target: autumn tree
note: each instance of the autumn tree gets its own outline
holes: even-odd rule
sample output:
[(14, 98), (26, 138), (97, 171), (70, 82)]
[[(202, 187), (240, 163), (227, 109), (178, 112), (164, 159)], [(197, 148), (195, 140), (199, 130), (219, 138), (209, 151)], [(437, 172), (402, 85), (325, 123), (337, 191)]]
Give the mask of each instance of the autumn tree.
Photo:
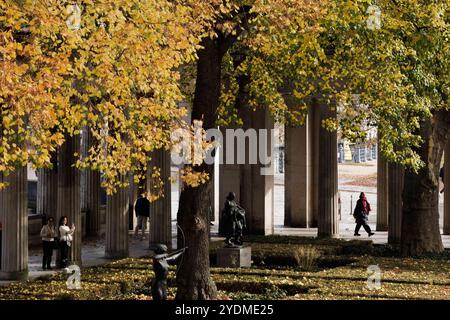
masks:
[[(331, 49), (323, 61), (324, 68), (323, 79), (329, 78), (329, 92), (340, 101), (342, 108), (340, 125), (345, 137), (364, 138), (364, 132), (360, 130), (364, 122), (378, 127), (382, 154), (390, 161), (402, 164), (406, 170), (404, 179), (401, 248), (402, 255), (417, 255), (443, 252), (439, 226), (438, 194), (439, 168), (445, 144), (450, 134), (450, 113), (448, 99), (449, 85), (448, 3), (444, 1), (378, 1), (374, 8), (369, 1), (339, 1), (332, 4), (333, 8), (322, 23), (326, 30), (320, 39), (321, 47)], [(379, 25), (371, 25), (370, 8), (378, 11)]]
[[(376, 6), (368, 0), (356, 1), (329, 1), (321, 6), (305, 1), (250, 1), (245, 4), (228, 2), (230, 10), (221, 10), (221, 16), (213, 27), (213, 35), (202, 39), (202, 49), (198, 51), (197, 74), (193, 107), (193, 120), (202, 120), (206, 128), (216, 125), (217, 118), (225, 124), (227, 117), (236, 120), (243, 77), (246, 77), (246, 104), (252, 108), (266, 105), (277, 119), (286, 122), (301, 123), (306, 111), (306, 105), (314, 98), (322, 99), (327, 103), (336, 102), (340, 114), (338, 119), (326, 119), (322, 125), (331, 130), (340, 129), (343, 136), (351, 140), (364, 139), (366, 132), (361, 128), (377, 126), (381, 137), (379, 142), (383, 156), (408, 168), (406, 175), (407, 187), (404, 193), (404, 210), (402, 248), (403, 254), (416, 254), (442, 251), (438, 222), (437, 200), (438, 162), (441, 158), (443, 145), (448, 138), (448, 44), (445, 40), (448, 33), (448, 9), (445, 2), (403, 1), (378, 1)], [(215, 298), (215, 289), (208, 272), (207, 207), (210, 184), (206, 183), (196, 188), (185, 188), (181, 194), (178, 220), (186, 231), (186, 245), (196, 250), (188, 250), (178, 277), (178, 298), (187, 299)], [(281, 91), (287, 86), (298, 103), (293, 107), (288, 107)], [(194, 169), (211, 173), (212, 168), (204, 164)], [(238, 61), (232, 57), (233, 50), (240, 56)]]
[[(51, 154), (66, 140), (76, 136), (86, 127), (90, 130), (94, 141), (86, 156), (75, 163), (78, 167), (101, 171), (106, 179), (103, 185), (109, 194), (126, 185), (119, 176), (133, 172), (135, 180), (140, 180), (147, 167), (150, 151), (170, 147), (169, 137), (174, 128), (182, 126), (182, 118), (186, 111), (177, 105), (183, 98), (180, 88), (179, 66), (195, 59), (197, 47), (205, 28), (213, 20), (214, 14), (211, 4), (192, 1), (162, 1), (158, 0), (134, 1), (79, 1), (75, 3), (68, 1), (21, 1), (7, 0), (0, 3), (1, 81), (0, 104), (2, 108), (2, 134), (0, 171), (5, 172), (30, 162), (36, 168), (51, 167)], [(160, 196), (156, 190), (150, 198)]]
[(33, 13), (24, 10), (22, 6), (14, 1), (1, 1), (0, 6), (0, 103), (1, 110), (0, 135), (0, 171), (7, 174), (20, 166), (25, 166), (29, 161), (36, 167), (45, 166), (50, 163), (51, 153), (63, 140), (63, 135), (53, 130), (55, 123), (61, 122), (60, 111), (68, 106), (68, 98), (62, 89), (68, 65), (68, 50), (47, 50), (47, 43), (54, 41), (60, 25), (56, 22), (57, 18), (45, 11), (41, 10)]
[[(198, 58), (196, 66), (196, 81), (193, 95), (192, 122), (201, 121), (204, 128), (212, 128), (217, 126), (219, 120), (226, 121), (228, 105), (233, 107), (235, 98), (232, 91), (228, 96), (224, 92), (237, 86), (226, 85), (224, 89), (221, 82), (225, 72), (247, 72), (243, 69), (233, 68), (229, 70), (223, 65), (231, 61), (230, 51), (239, 47), (245, 50), (255, 50), (251, 53), (258, 54), (257, 48), (268, 49), (272, 36), (283, 33), (283, 29), (290, 27), (299, 34), (316, 31), (315, 24), (316, 19), (322, 12), (322, 6), (305, 1), (283, 0), (285, 1), (251, 1), (242, 3), (238, 1), (226, 1), (215, 8), (219, 14), (211, 28), (201, 42), (202, 47), (198, 52)], [(209, 251), (208, 218), (209, 195), (211, 191), (211, 180), (196, 187), (186, 186), (182, 189), (177, 219), (184, 233), (178, 237), (179, 243), (184, 243), (188, 247), (177, 275), (177, 299), (214, 299), (217, 293), (215, 285), (210, 276), (209, 269)], [(203, 163), (199, 165), (188, 166), (195, 172), (205, 172), (211, 177), (213, 172), (213, 166)], [(269, 104), (263, 104), (270, 107), (274, 115), (281, 109), (292, 115), (282, 99), (277, 105)], [(279, 96), (277, 90), (271, 90), (263, 93), (266, 100), (275, 101)], [(267, 65), (278, 66), (277, 64), (264, 60)], [(256, 81), (256, 76), (251, 80)], [(230, 97), (228, 102), (226, 96)], [(256, 106), (256, 96), (254, 100)]]
[(276, 91), (285, 83), (290, 83), (299, 106), (305, 106), (314, 95), (329, 102), (336, 101), (339, 112), (338, 118), (324, 121), (324, 125), (331, 130), (340, 129), (344, 137), (354, 141), (365, 138), (367, 125), (377, 127), (382, 155), (392, 162), (399, 163), (405, 167), (405, 189), (397, 192), (403, 192), (403, 209), (401, 249), (403, 255), (414, 255), (443, 252), (439, 226), (438, 195), (438, 174), (444, 146), (449, 137), (450, 123), (448, 96), (449, 86), (448, 2), (444, 1), (377, 1), (376, 5), (370, 1), (329, 1), (326, 13), (319, 18), (319, 37), (312, 34), (297, 34), (287, 27), (284, 32), (273, 35), (271, 40), (266, 46), (262, 46), (243, 64), (251, 75), (250, 92), (261, 101), (276, 106), (283, 119), (288, 120), (293, 117), (283, 111), (281, 95)]

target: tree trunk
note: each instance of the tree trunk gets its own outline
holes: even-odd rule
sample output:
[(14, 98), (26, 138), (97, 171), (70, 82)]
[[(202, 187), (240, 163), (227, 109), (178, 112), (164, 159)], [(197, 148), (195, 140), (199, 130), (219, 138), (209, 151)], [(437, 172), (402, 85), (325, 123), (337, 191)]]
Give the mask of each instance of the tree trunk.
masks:
[(425, 165), (417, 174), (408, 169), (405, 173), (403, 196), (402, 232), (401, 239), (401, 254), (404, 256), (415, 256), (427, 254), (440, 253), (444, 250), (440, 233), (438, 204), (439, 194), (438, 186), (439, 180), (439, 169), (445, 144), (450, 134), (450, 111), (441, 110), (435, 114), (432, 118), (426, 120), (421, 123), (420, 133), (423, 140), (423, 143), (417, 151)]
[[(195, 188), (184, 186), (180, 196), (179, 208), (177, 216), (178, 222), (183, 232), (178, 234), (178, 247), (184, 245), (188, 247), (181, 261), (177, 275), (177, 299), (186, 300), (192, 300), (215, 299), (217, 295), (217, 289), (210, 276), (209, 267), (209, 239), (208, 210), (212, 185), (212, 180)], [(221, 63), (223, 55), (229, 46), (225, 47), (224, 41), (220, 38), (213, 40), (206, 37), (202, 42), (203, 48), (198, 54), (196, 89), (193, 103), (192, 120), (202, 120), (204, 129), (214, 128), (217, 116), (216, 112), (219, 103), (221, 80)], [(204, 163), (200, 166), (194, 166), (192, 170), (207, 172), (211, 178), (215, 167)]]

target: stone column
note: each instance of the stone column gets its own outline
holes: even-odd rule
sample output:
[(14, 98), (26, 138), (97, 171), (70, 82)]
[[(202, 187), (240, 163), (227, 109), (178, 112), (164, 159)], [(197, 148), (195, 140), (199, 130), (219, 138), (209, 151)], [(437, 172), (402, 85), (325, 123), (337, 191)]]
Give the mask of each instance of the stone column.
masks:
[(313, 211), (311, 216), (310, 227), (318, 227), (319, 203), (319, 187), (321, 180), (319, 174), (319, 160), (321, 156), (320, 151), (319, 139), (320, 135), (321, 122), (321, 118), (320, 109), (313, 107), (308, 111), (308, 116), (310, 124), (309, 128), (310, 140), (311, 162), (312, 166), (311, 179), (311, 186), (312, 190), (311, 201), (312, 202), (311, 207)]
[(217, 152), (215, 156), (214, 171), (213, 180), (214, 184), (212, 192), (212, 196), (214, 204), (213, 208), (214, 216), (214, 222), (215, 224), (219, 223), (220, 209), (221, 203), (220, 205), (219, 185), (220, 181), (219, 177), (220, 159), (218, 154)]
[(144, 192), (145, 190), (139, 188), (139, 184), (134, 182), (134, 177), (130, 173), (129, 184), (129, 199), (128, 220), (128, 230), (134, 230), (134, 228), (137, 222), (137, 218), (135, 214), (134, 207), (134, 205), (137, 199), (139, 194)]
[[(241, 200), (240, 187), (240, 176), (241, 172), (240, 165), (236, 164), (231, 164), (226, 163), (226, 142), (227, 144), (226, 135), (226, 128), (222, 128), (221, 130), (223, 137), (222, 147), (218, 149), (219, 154), (219, 159), (223, 159), (223, 163), (219, 165), (219, 191), (219, 234), (223, 236), (223, 224), (222, 217), (221, 213), (224, 208), (224, 204), (227, 196), (229, 192), (234, 192), (236, 195), (236, 200), (239, 204)], [(235, 143), (235, 155), (237, 149)]]
[[(101, 225), (100, 216), (100, 202), (101, 180), (100, 172), (96, 170), (85, 170), (85, 207), (87, 215), (86, 218), (86, 233), (88, 236), (95, 237), (100, 235), (100, 229)], [(89, 148), (93, 146), (95, 142), (91, 132), (88, 127), (85, 132), (85, 143), (86, 147), (85, 154), (88, 155)]]
[(314, 203), (313, 198), (315, 194), (313, 187), (313, 176), (314, 176), (312, 159), (313, 159), (312, 137), (311, 137), (313, 122), (310, 114), (305, 120), (304, 126), (298, 127), (292, 127), (286, 126), (285, 131), (285, 203), (285, 225), (291, 227), (308, 228), (312, 226), (314, 208), (313, 207)]
[(46, 217), (46, 218), (50, 217), (57, 218), (57, 196), (58, 184), (57, 165), (55, 162), (55, 167), (51, 169), (38, 169), (37, 172), (38, 181), (37, 182), (37, 213)]
[[(82, 212), (87, 212), (87, 206), (88, 208), (87, 199), (88, 195), (87, 184), (87, 174), (88, 170), (81, 170), (80, 173), (80, 207)], [(88, 156), (89, 144), (89, 136), (88, 138), (89, 132), (89, 128), (85, 127), (84, 127), (81, 132), (80, 149), (81, 158), (84, 158)]]
[(384, 157), (378, 150), (377, 167), (377, 208), (376, 231), (388, 231), (388, 164)]
[(81, 266), (81, 251), (82, 235), (80, 197), (80, 171), (72, 165), (78, 160), (73, 154), (80, 154), (80, 137), (78, 136), (71, 137), (67, 136), (65, 141), (58, 151), (58, 156), (59, 164), (58, 168), (57, 217), (56, 222), (58, 222), (61, 216), (67, 216), (69, 227), (73, 223), (76, 227), (70, 251), (70, 260), (79, 266)]
[[(171, 164), (170, 151), (164, 150), (158, 150), (152, 153), (148, 171), (149, 173), (147, 180), (147, 184), (152, 184), (151, 174), (153, 166), (154, 167), (160, 168), (161, 177), (164, 183), (163, 197), (151, 203), (150, 208), (150, 222), (149, 243), (150, 249), (156, 244), (164, 244), (170, 249), (172, 245), (171, 222), (171, 183), (170, 179), (171, 175)], [(151, 190), (149, 185), (148, 185), (146, 190)]]
[(445, 185), (444, 186), (444, 208), (443, 229), (443, 235), (450, 235), (450, 140), (447, 142), (444, 154), (444, 181)]
[[(336, 131), (330, 132), (321, 126), (319, 130), (319, 155), (318, 168), (320, 177), (318, 191), (318, 237), (339, 237), (339, 223), (338, 200), (338, 184), (337, 145), (337, 135)], [(336, 111), (335, 106), (330, 106), (317, 103), (313, 103), (313, 107), (320, 108), (316, 111), (320, 111), (320, 119), (322, 120), (336, 117)]]
[(100, 226), (101, 228), (100, 217), (100, 173), (97, 171), (89, 170), (86, 175), (87, 181), (86, 180), (87, 198), (87, 235), (95, 237), (100, 235)]
[(11, 173), (7, 177), (0, 172), (0, 182), (7, 183), (8, 187), (0, 190), (0, 222), (2, 226), (1, 243), (0, 280), (26, 280), (28, 277), (28, 224), (27, 201), (27, 167), (23, 167)]
[(402, 213), (402, 197), (404, 177), (404, 169), (402, 165), (394, 163), (389, 163), (388, 166), (388, 244), (399, 244), (401, 237)]
[[(257, 141), (246, 144), (245, 152), (249, 153), (252, 143), (257, 143), (257, 152), (258, 150), (257, 164), (241, 164), (240, 194), (241, 206), (246, 210), (247, 228), (248, 232), (252, 234), (271, 235), (274, 231), (273, 215), (274, 207), (274, 160), (275, 162), (273, 143), (274, 145), (274, 137), (273, 133), (274, 123), (269, 111), (263, 108), (258, 108), (254, 111), (246, 111), (243, 117), (247, 127), (256, 130), (257, 136)], [(261, 162), (268, 160), (266, 164)], [(265, 128), (266, 132), (260, 131)], [(243, 150), (238, 151), (243, 153)]]
[[(88, 170), (80, 170), (80, 204), (81, 216), (82, 236), (82, 240), (87, 236), (88, 222), (89, 217), (88, 216), (88, 197), (87, 180)], [(85, 127), (81, 130), (80, 139), (80, 152), (81, 158), (87, 157), (89, 148), (88, 140), (89, 128)]]
[[(129, 252), (128, 243), (128, 222), (129, 218), (128, 214), (129, 210), (129, 202), (130, 192), (129, 188), (119, 188), (114, 195), (107, 195), (106, 220), (106, 233), (105, 256), (107, 258), (115, 259), (127, 257)], [(127, 177), (121, 175), (122, 182), (126, 181)]]

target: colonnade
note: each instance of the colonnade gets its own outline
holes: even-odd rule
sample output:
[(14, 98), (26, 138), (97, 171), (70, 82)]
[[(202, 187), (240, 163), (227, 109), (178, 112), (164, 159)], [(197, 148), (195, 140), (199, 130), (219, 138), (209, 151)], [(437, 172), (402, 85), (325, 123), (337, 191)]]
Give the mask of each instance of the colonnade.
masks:
[[(318, 237), (337, 237), (339, 233), (337, 159), (337, 134), (321, 127), (322, 120), (336, 116), (336, 107), (313, 101), (303, 126), (285, 128), (285, 225), (300, 228), (318, 227)], [(73, 167), (75, 161), (74, 154), (92, 143), (89, 134), (84, 133), (82, 137), (68, 137), (65, 143), (58, 149), (53, 169), (39, 169), (38, 174), (38, 190), (37, 213), (58, 218), (64, 215), (78, 227), (72, 245), (72, 261), (81, 265), (81, 248), (82, 244), (81, 215), (82, 209), (86, 211), (86, 234), (98, 237), (100, 230), (100, 173), (87, 170), (81, 184), (80, 171)], [(229, 191), (235, 191), (238, 201), (247, 211), (248, 232), (254, 234), (269, 235), (274, 233), (274, 174), (261, 174), (265, 168), (269, 170), (270, 164), (258, 164), (221, 164), (215, 172), (219, 180), (218, 196), (212, 195), (213, 202), (219, 201), (220, 209)], [(8, 183), (9, 187), (0, 191), (0, 220), (2, 224), (1, 247), (0, 279), (27, 279), (28, 260), (27, 169), (23, 167), (8, 175), (0, 175), (0, 182)], [(388, 231), (388, 243), (396, 244), (400, 241), (401, 211), (401, 193), (403, 182), (403, 167), (387, 162), (379, 154), (378, 158), (377, 186), (378, 190), (377, 231)], [(123, 188), (117, 194), (107, 197), (105, 256), (111, 258), (127, 257), (129, 253), (128, 241), (130, 210), (138, 192)], [(151, 204), (151, 214), (149, 246), (162, 242), (170, 247), (172, 243), (171, 216), (170, 152), (162, 150), (153, 152), (149, 167), (159, 166), (165, 183), (164, 197)], [(274, 129), (274, 122), (268, 110), (262, 108), (255, 111), (241, 111), (245, 129)], [(444, 234), (450, 234), (450, 192), (445, 192), (444, 211)], [(450, 181), (450, 142), (445, 148), (445, 181)], [(273, 141), (269, 138), (264, 142), (269, 156), (273, 158)], [(226, 160), (226, 133), (222, 130), (224, 136), (222, 155)], [(121, 180), (130, 178), (122, 175)], [(219, 207), (215, 202), (213, 209)], [(149, 177), (147, 184), (152, 183)]]

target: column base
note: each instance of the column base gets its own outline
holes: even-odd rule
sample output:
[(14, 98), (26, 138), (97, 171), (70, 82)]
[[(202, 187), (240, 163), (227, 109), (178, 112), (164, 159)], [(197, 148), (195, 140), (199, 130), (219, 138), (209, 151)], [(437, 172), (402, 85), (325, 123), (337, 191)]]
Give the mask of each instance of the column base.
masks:
[(388, 226), (386, 225), (377, 225), (376, 227), (376, 231), (388, 231)]
[(441, 234), (446, 235), (450, 235), (450, 229), (443, 229), (443, 233)]
[(0, 280), (13, 280), (24, 281), (28, 280), (28, 270), (23, 270), (25, 271), (8, 272), (0, 271)]

